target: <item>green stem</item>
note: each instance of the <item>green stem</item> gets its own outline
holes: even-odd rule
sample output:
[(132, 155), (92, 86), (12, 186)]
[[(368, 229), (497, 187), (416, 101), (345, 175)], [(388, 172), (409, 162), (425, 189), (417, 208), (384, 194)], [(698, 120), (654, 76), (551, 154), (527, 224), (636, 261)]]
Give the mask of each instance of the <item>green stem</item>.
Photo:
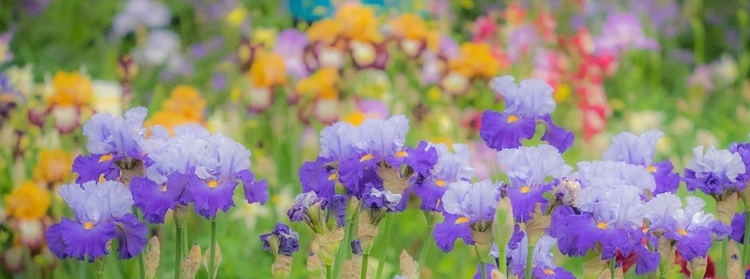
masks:
[(387, 250), (389, 243), (390, 235), (392, 228), (392, 218), (393, 218), (392, 214), (386, 214), (385, 221), (385, 231), (383, 243), (380, 256), (379, 258), (378, 265), (375, 278), (382, 278), (381, 276), (383, 271), (384, 265), (386, 261), (387, 257)]
[(742, 266), (746, 267), (750, 261), (750, 209), (749, 211), (746, 204), (746, 210), (744, 234), (743, 241)]
[(481, 274), (481, 279), (485, 279), (487, 278), (486, 273), (486, 264), (480, 260), (480, 264)]
[(507, 266), (505, 253), (506, 251), (506, 247), (502, 245), (498, 245), (499, 250), (498, 265), (498, 270), (502, 275), (506, 275), (507, 277)]
[(175, 267), (174, 271), (175, 277), (177, 279), (181, 278), (181, 272), (182, 250), (182, 246), (183, 228), (179, 221), (175, 218), (176, 233), (175, 250), (176, 248), (175, 257)]
[(332, 266), (328, 264), (325, 265), (326, 271), (326, 278), (329, 279), (333, 278), (332, 275)]
[(214, 216), (211, 220), (211, 233), (210, 237), (211, 243), (210, 243), (209, 266), (209, 279), (215, 279), (217, 274), (216, 269), (216, 255), (215, 257), (216, 249), (216, 234), (217, 218)]
[(369, 253), (363, 253), (362, 258), (362, 263), (360, 277), (362, 279), (366, 279), (367, 277), (367, 273), (369, 257)]
[(525, 278), (527, 279), (531, 279), (532, 277), (532, 272), (534, 248), (536, 248), (532, 245), (529, 245), (528, 248), (527, 252), (527, 256), (525, 270)]
[(87, 263), (84, 261), (79, 261), (78, 273), (78, 277), (79, 279), (83, 279), (87, 278), (86, 270), (87, 268)]
[(730, 278), (726, 276), (728, 275), (727, 264), (728, 243), (728, 238), (724, 238), (724, 240), (722, 240), (722, 246), (721, 265), (719, 266), (722, 276), (722, 278)]
[(351, 249), (346, 249), (350, 247), (349, 243), (353, 240), (354, 233), (358, 219), (358, 214), (355, 212), (349, 219), (345, 226), (346, 232), (344, 239), (339, 248), (339, 250), (334, 261), (333, 272), (335, 271), (334, 278), (338, 278), (345, 259), (349, 258), (349, 254), (351, 253)]
[(610, 277), (613, 279), (615, 278), (616, 263), (616, 259), (614, 258), (610, 260)]
[[(144, 254), (143, 252), (139, 254), (138, 264), (139, 270), (139, 275), (141, 279), (145, 279), (145, 268), (144, 264), (145, 258), (144, 259)], [(135, 215), (139, 220), (143, 220), (142, 219), (140, 212), (134, 207), (133, 206), (132, 210), (135, 214)]]
[(419, 255), (419, 259), (418, 261), (420, 269), (424, 264), (430, 247), (434, 238), (433, 233), (434, 226), (428, 227), (426, 235), (426, 239), (421, 248)]

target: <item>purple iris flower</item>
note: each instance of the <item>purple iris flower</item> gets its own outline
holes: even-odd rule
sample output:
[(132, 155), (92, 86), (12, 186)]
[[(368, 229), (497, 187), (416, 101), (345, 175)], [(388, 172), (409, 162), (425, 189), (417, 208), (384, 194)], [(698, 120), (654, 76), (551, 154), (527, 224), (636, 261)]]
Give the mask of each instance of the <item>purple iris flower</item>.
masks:
[(556, 180), (567, 177), (573, 168), (567, 165), (557, 149), (547, 144), (533, 147), (523, 147), (511, 149), (504, 149), (498, 152), (499, 161), (501, 168), (505, 170), (510, 182), (507, 186), (506, 190), (511, 201), (514, 217), (517, 222), (523, 223), (529, 220), (534, 212), (536, 203), (541, 203), (543, 208), (547, 205), (547, 201), (542, 195), (549, 190), (556, 184)]
[(750, 143), (746, 142), (742, 143), (734, 143), (730, 144), (729, 151), (736, 154), (740, 155), (740, 156), (745, 167), (746, 172), (742, 174), (738, 175), (738, 180), (745, 181), (750, 181), (750, 171), (748, 171), (750, 168)]
[(746, 212), (742, 212), (740, 213), (735, 213), (735, 214), (731, 222), (731, 229), (730, 238), (738, 243), (742, 244), (744, 243), (745, 225)]
[(687, 168), (685, 168), (684, 180), (689, 191), (694, 191), (698, 189), (707, 194), (712, 195), (719, 195), (729, 190), (734, 191), (741, 191), (746, 187), (746, 182), (741, 179), (746, 171), (741, 155), (733, 153), (728, 150), (717, 150), (713, 147), (709, 147), (703, 155), (703, 147), (697, 147), (692, 150), (695, 157), (690, 161)]
[(402, 198), (401, 194), (394, 194), (387, 190), (379, 190), (374, 188), (370, 188), (370, 191), (363, 196), (362, 205), (364, 208), (369, 209), (375, 211), (379, 211), (384, 210), (387, 212), (395, 212), (399, 211), (399, 205)]
[(142, 145), (146, 130), (142, 125), (147, 113), (147, 109), (143, 107), (137, 107), (129, 110), (125, 113), (125, 117), (114, 117), (108, 113), (98, 113), (94, 115), (83, 125), (83, 135), (88, 138), (87, 148), (91, 155), (87, 156), (78, 156), (73, 162), (73, 171), (79, 174), (75, 182), (80, 184), (88, 181), (104, 179), (113, 180), (119, 177), (120, 168), (115, 163), (124, 159), (135, 159), (146, 163), (147, 159)]
[(571, 176), (580, 181), (582, 187), (589, 188), (597, 188), (586, 192), (592, 195), (596, 191), (604, 192), (624, 186), (633, 186), (641, 190), (641, 192), (652, 192), (656, 189), (656, 184), (652, 175), (643, 167), (620, 162), (606, 161), (595, 161), (591, 162), (578, 162), (578, 171)]
[(287, 213), (288, 216), (292, 222), (304, 222), (310, 226), (316, 233), (323, 233), (321, 225), (324, 223), (333, 223), (338, 228), (344, 227), (346, 223), (346, 213), (347, 197), (343, 195), (334, 195), (329, 198), (323, 198), (318, 196), (314, 191), (300, 193), (296, 198), (294, 203)]
[(186, 200), (194, 203), (196, 212), (208, 219), (215, 217), (217, 211), (221, 210), (225, 212), (234, 205), (232, 197), (235, 188), (240, 180), (243, 184), (247, 203), (258, 202), (264, 204), (268, 197), (266, 180), (255, 181), (254, 174), (249, 170), (250, 164), (250, 152), (243, 146), (232, 139), (219, 133), (215, 133), (206, 139), (205, 144), (191, 147), (196, 149), (198, 159), (193, 173), (189, 174)]
[(147, 168), (145, 177), (134, 177), (131, 181), (130, 186), (135, 204), (144, 214), (144, 219), (151, 223), (163, 223), (166, 214), (169, 209), (173, 209), (179, 204), (187, 204), (187, 193), (186, 189), (190, 178), (189, 173), (197, 166), (199, 150), (192, 150), (205, 145), (211, 133), (196, 124), (174, 127), (175, 135), (169, 139), (167, 130), (161, 126), (155, 126), (151, 128), (152, 136), (144, 143), (144, 147), (153, 163)]
[(107, 243), (117, 237), (119, 245), (118, 250), (120, 259), (132, 258), (140, 253), (146, 243), (147, 227), (138, 221), (137, 217), (130, 213), (133, 202), (131, 195), (127, 188), (119, 182), (109, 181), (98, 183), (91, 181), (82, 185), (76, 184), (63, 185), (57, 192), (72, 209), (76, 218), (72, 220), (62, 216), (61, 222), (50, 226), (45, 235), (51, 252), (61, 259), (68, 258), (77, 258), (82, 261), (87, 255), (90, 262), (109, 254)]
[[(428, 211), (439, 211), (441, 207), (440, 200), (450, 183), (457, 181), (469, 181), (475, 176), (475, 170), (470, 163), (470, 150), (466, 144), (452, 144), (453, 153), (449, 150), (447, 145), (443, 144), (428, 144), (437, 151), (437, 163), (427, 176), (419, 175), (412, 178), (413, 187), (406, 189), (412, 191), (421, 198), (422, 202), (421, 209)], [(407, 195), (407, 190), (404, 194)]]
[(596, 243), (600, 244), (602, 251), (602, 259), (612, 259), (618, 250), (624, 255), (629, 255), (640, 242), (642, 238), (642, 233), (639, 229), (642, 223), (645, 212), (645, 208), (640, 196), (641, 190), (635, 186), (623, 185), (615, 191), (609, 190), (601, 191), (604, 187), (588, 187), (582, 189), (579, 198), (585, 206), (578, 209), (565, 206), (558, 207), (552, 215), (552, 223), (548, 232), (550, 236), (558, 238), (560, 251), (564, 254), (572, 256), (580, 256), (585, 255), (586, 251), (595, 247)]
[(117, 36), (121, 36), (136, 30), (139, 24), (142, 24), (148, 27), (161, 27), (167, 25), (170, 20), (170, 15), (167, 6), (162, 3), (149, 0), (129, 0), (126, 4), (124, 10), (117, 14), (114, 19), (113, 26), (113, 33)]
[(657, 194), (667, 192), (676, 193), (680, 180), (679, 174), (673, 171), (674, 167), (671, 162), (667, 159), (661, 162), (653, 162), (657, 142), (664, 134), (658, 130), (651, 130), (639, 136), (628, 132), (613, 137), (611, 146), (603, 153), (603, 159), (609, 161), (618, 161), (630, 164), (644, 166), (652, 175), (656, 183), (656, 187), (653, 194)]
[(574, 138), (574, 134), (554, 124), (549, 116), (556, 109), (556, 104), (552, 96), (553, 88), (542, 80), (534, 79), (521, 80), (520, 86), (514, 83), (514, 78), (509, 76), (494, 78), (494, 89), (505, 97), (506, 107), (502, 113), (488, 110), (484, 112), (481, 120), (480, 135), (487, 145), (496, 150), (520, 147), (522, 139), (530, 139), (534, 136), (538, 122), (544, 123), (547, 127), (542, 139), (562, 152), (572, 146)]
[(603, 28), (601, 35), (594, 38), (596, 51), (598, 53), (611, 54), (618, 55), (632, 49), (640, 49), (659, 50), (659, 43), (655, 40), (646, 36), (643, 27), (637, 14), (632, 13), (624, 13), (610, 14)]
[(287, 29), (278, 34), (276, 41), (273, 47), (273, 52), (278, 54), (284, 57), (284, 61), (287, 72), (299, 79), (306, 77), (309, 73), (304, 61), (304, 51), (308, 43), (307, 36), (303, 33), (295, 29)]
[(452, 250), (455, 239), (462, 238), (466, 244), (473, 244), (472, 233), (473, 226), (479, 223), (492, 223), (500, 195), (500, 187), (494, 182), (487, 180), (472, 184), (467, 181), (457, 181), (449, 184), (442, 198), (445, 215), (444, 221), (436, 226), (433, 232), (437, 244), (443, 251), (448, 252)]
[(665, 193), (657, 196), (646, 204), (646, 217), (651, 223), (650, 232), (662, 232), (664, 237), (676, 241), (675, 246), (679, 254), (687, 261), (689, 261), (696, 257), (706, 257), (709, 250), (712, 244), (712, 238), (722, 239), (730, 234), (731, 228), (722, 224), (720, 221), (716, 220), (712, 214), (706, 213), (702, 210), (705, 205), (705, 201), (697, 197), (686, 197), (687, 204), (685, 208), (682, 207), (682, 203), (679, 197), (670, 193)]
[(271, 233), (261, 235), (260, 239), (263, 243), (263, 250), (271, 250), (272, 248), (269, 242), (269, 237), (275, 237), (277, 242), (278, 247), (273, 247), (274, 250), (278, 249), (278, 254), (286, 256), (292, 256), (293, 253), (299, 251), (299, 237), (298, 233), (292, 230), (288, 225), (279, 222)]
[[(558, 266), (554, 263), (554, 254), (550, 251), (557, 242), (557, 239), (545, 235), (538, 240), (534, 249), (533, 263), (532, 270), (533, 278), (576, 278), (571, 273)], [(525, 272), (526, 261), (528, 249), (528, 239), (524, 236), (517, 247), (509, 249), (508, 260), (509, 267), (513, 273), (518, 276), (522, 276)]]
[(299, 170), (299, 177), (303, 192), (314, 192), (319, 196), (326, 198), (332, 197), (335, 193), (335, 186), (338, 179), (338, 173), (333, 165), (334, 161), (334, 157), (319, 157), (314, 161), (305, 162)]

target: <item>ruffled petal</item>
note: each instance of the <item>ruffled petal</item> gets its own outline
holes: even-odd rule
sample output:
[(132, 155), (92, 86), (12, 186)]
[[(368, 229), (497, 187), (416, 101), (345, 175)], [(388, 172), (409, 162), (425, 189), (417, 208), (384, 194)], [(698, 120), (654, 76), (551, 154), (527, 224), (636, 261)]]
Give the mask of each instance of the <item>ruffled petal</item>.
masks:
[(146, 225), (140, 222), (136, 216), (132, 214), (126, 214), (121, 217), (114, 220), (117, 231), (117, 237), (119, 244), (118, 249), (119, 259), (128, 259), (140, 254), (147, 242), (147, 237), (148, 229)]
[(71, 221), (66, 218), (62, 218), (59, 224), (60, 234), (67, 247), (65, 254), (78, 258), (80, 260), (84, 260), (85, 256), (88, 256), (88, 260), (92, 262), (97, 258), (108, 255), (107, 242), (116, 237), (116, 230), (115, 225), (111, 222), (103, 222), (98, 224), (94, 224), (90, 229), (86, 229), (83, 224)]
[(227, 211), (234, 205), (233, 199), (232, 199), (234, 190), (238, 183), (235, 181), (225, 181), (211, 188), (207, 182), (193, 175), (188, 184), (188, 188), (189, 194), (188, 199), (190, 202), (194, 202), (194, 207), (196, 212), (207, 219), (215, 217), (218, 210)]
[(130, 189), (133, 195), (134, 205), (143, 212), (143, 218), (150, 223), (155, 224), (164, 223), (164, 219), (166, 214), (169, 209), (173, 209), (178, 203), (179, 197), (184, 190), (184, 184), (182, 190), (178, 187), (169, 187), (175, 185), (169, 185), (170, 180), (164, 185), (160, 185), (144, 177), (135, 177), (131, 180)]
[(254, 179), (254, 174), (249, 170), (243, 170), (236, 174), (240, 179), (243, 183), (245, 197), (248, 203), (252, 203), (257, 202), (262, 205), (267, 201), (268, 197), (268, 184), (266, 180), (256, 181)]
[(469, 226), (469, 222), (464, 222), (456, 215), (446, 214), (444, 221), (436, 225), (433, 234), (438, 247), (445, 252), (449, 252), (453, 249), (455, 241), (460, 238), (467, 244), (470, 245), (474, 243), (471, 234), (472, 236), (471, 230)]
[(573, 132), (565, 130), (565, 129), (558, 126), (553, 123), (549, 115), (542, 117), (547, 126), (544, 134), (541, 139), (541, 140), (545, 141), (557, 149), (562, 153), (573, 145), (575, 136)]
[(520, 118), (510, 115), (488, 110), (484, 112), (481, 121), (480, 132), (480, 136), (490, 148), (498, 150), (509, 148), (515, 148), (521, 146), (521, 139), (531, 139), (534, 135), (536, 127), (536, 120), (533, 118)]
[(94, 155), (86, 156), (80, 155), (75, 158), (71, 170), (79, 175), (76, 179), (76, 183), (81, 184), (90, 181), (98, 181), (102, 175), (105, 180), (116, 180), (120, 174), (120, 169), (114, 163), (114, 159), (107, 159), (106, 157), (102, 159), (103, 155)]

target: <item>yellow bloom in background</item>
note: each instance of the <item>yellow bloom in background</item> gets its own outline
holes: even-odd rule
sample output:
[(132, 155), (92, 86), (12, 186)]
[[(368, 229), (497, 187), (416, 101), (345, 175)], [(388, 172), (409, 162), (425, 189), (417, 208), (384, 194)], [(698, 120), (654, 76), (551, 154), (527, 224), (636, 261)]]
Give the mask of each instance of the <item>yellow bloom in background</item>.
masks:
[(181, 85), (174, 88), (171, 92), (170, 98), (164, 101), (162, 110), (169, 111), (183, 116), (186, 118), (198, 121), (203, 119), (203, 111), (206, 106), (206, 102), (202, 99), (198, 90), (191, 86), (187, 85)]
[(61, 183), (66, 182), (71, 172), (73, 161), (71, 154), (64, 150), (58, 149), (54, 149), (50, 150), (41, 150), (39, 154), (39, 159), (33, 170), (33, 180), (39, 183)]
[(400, 38), (412, 40), (422, 40), (427, 38), (429, 32), (427, 27), (423, 19), (419, 16), (414, 14), (409, 13), (405, 13), (401, 15), (390, 20), (389, 25), (392, 29), (393, 35)]
[(62, 106), (84, 106), (89, 104), (92, 96), (92, 84), (89, 78), (77, 72), (67, 73), (69, 72), (57, 72), (53, 79), (53, 93), (49, 100), (51, 105)]
[(272, 86), (286, 83), (286, 71), (283, 57), (275, 53), (260, 53), (250, 68), (249, 74), (253, 84), (256, 87), (267, 88)]
[(378, 30), (378, 22), (372, 7), (365, 6), (357, 4), (347, 4), (340, 7), (335, 16), (335, 20), (339, 21), (343, 28), (342, 32), (344, 36), (351, 39), (366, 42), (377, 42), (381, 39)]
[(204, 121), (203, 112), (206, 106), (205, 100), (200, 96), (200, 92), (192, 86), (186, 85), (181, 85), (176, 87), (172, 90), (168, 99), (163, 102), (161, 110), (156, 112), (152, 117), (145, 121), (144, 126), (149, 127), (156, 125), (164, 126), (169, 132), (171, 137), (174, 135), (173, 128), (180, 125), (189, 124), (202, 124)]
[(339, 22), (329, 18), (327, 18), (314, 23), (310, 27), (306, 33), (309, 40), (313, 42), (323, 42), (330, 43), (334, 42), (343, 30), (342, 26)]
[(36, 220), (46, 215), (47, 210), (50, 205), (51, 201), (49, 192), (45, 189), (39, 187), (34, 183), (30, 181), (27, 181), (3, 198), (6, 204), (6, 212), (8, 216), (24, 220)]
[(489, 44), (482, 42), (478, 43), (472, 42), (462, 43), (460, 50), (460, 55), (455, 59), (450, 61), (449, 64), (450, 68), (470, 78), (478, 77), (491, 78), (497, 75), (500, 69), (499, 61), (493, 56)]
[(354, 126), (358, 126), (366, 119), (366, 115), (360, 111), (358, 110), (357, 110), (353, 112), (346, 115), (342, 117), (342, 120), (351, 124)]
[(273, 46), (278, 32), (274, 29), (268, 28), (258, 28), (254, 30), (253, 29), (253, 33), (251, 37), (255, 43), (265, 45), (263, 46), (269, 47)]
[(553, 99), (558, 103), (560, 103), (566, 100), (570, 95), (572, 91), (571, 87), (567, 84), (560, 84), (556, 89), (553, 94)]
[(333, 68), (322, 68), (311, 75), (307, 77), (300, 80), (296, 86), (297, 93), (309, 95), (331, 94), (330, 91), (336, 91), (335, 84), (339, 78), (339, 74), (337, 69)]
[(227, 23), (234, 26), (239, 26), (247, 16), (247, 11), (242, 5), (238, 5), (228, 13), (226, 19)]

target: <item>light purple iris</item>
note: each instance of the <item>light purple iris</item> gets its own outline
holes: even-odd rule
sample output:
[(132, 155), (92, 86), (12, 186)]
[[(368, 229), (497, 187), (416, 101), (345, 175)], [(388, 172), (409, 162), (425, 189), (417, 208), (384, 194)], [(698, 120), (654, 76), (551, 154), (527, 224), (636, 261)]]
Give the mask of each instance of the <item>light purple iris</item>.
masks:
[(664, 134), (658, 130), (651, 130), (639, 136), (632, 133), (626, 132), (613, 137), (611, 146), (604, 152), (603, 159), (610, 161), (617, 161), (645, 167), (652, 175), (656, 183), (656, 187), (653, 193), (656, 194), (667, 192), (675, 193), (679, 185), (680, 178), (678, 173), (674, 172), (674, 167), (671, 162), (667, 159), (661, 162), (654, 163), (654, 156), (657, 142)]
[(186, 200), (194, 203), (195, 211), (208, 219), (214, 217), (218, 210), (226, 211), (234, 205), (232, 197), (235, 188), (239, 181), (243, 182), (246, 200), (250, 203), (258, 202), (264, 203), (268, 197), (266, 190), (268, 186), (265, 180), (259, 182), (255, 181), (253, 173), (249, 170), (250, 164), (250, 152), (243, 146), (232, 139), (219, 133), (215, 133), (208, 137), (203, 145), (192, 147), (196, 153), (197, 163), (194, 168), (194, 173), (189, 174), (189, 179), (187, 187), (188, 194)]
[(533, 79), (528, 79), (520, 82), (520, 86), (515, 83), (513, 77), (504, 76), (493, 79), (494, 89), (505, 97), (505, 109), (502, 113), (488, 110), (484, 112), (481, 120), (480, 135), (489, 147), (499, 150), (507, 148), (515, 148), (521, 146), (521, 140), (533, 138), (536, 131), (536, 126), (539, 121), (546, 126), (546, 130), (541, 139), (563, 152), (573, 144), (574, 137), (573, 133), (555, 125), (549, 116), (557, 107), (552, 95), (554, 89), (543, 80)]
[(620, 186), (632, 186), (643, 191), (647, 190), (653, 192), (656, 187), (654, 179), (650, 173), (643, 167), (620, 162), (604, 161), (595, 161), (591, 162), (578, 162), (578, 171), (571, 176), (579, 181), (584, 188), (603, 188), (604, 190), (619, 189)]
[(717, 239), (721, 239), (725, 237), (730, 233), (731, 229), (715, 219), (712, 214), (703, 212), (705, 201), (697, 197), (686, 197), (687, 204), (684, 209), (679, 197), (670, 193), (666, 193), (657, 196), (646, 204), (646, 212), (645, 216), (650, 222), (649, 232), (660, 232), (665, 237), (676, 241), (677, 252), (688, 261), (695, 257), (705, 257), (712, 244), (712, 236)]
[(143, 107), (137, 107), (129, 110), (125, 113), (125, 117), (115, 117), (107, 113), (98, 113), (94, 115), (83, 125), (83, 135), (88, 138), (87, 149), (92, 154), (88, 156), (80, 155), (74, 160), (72, 170), (78, 174), (77, 183), (82, 183), (103, 178), (107, 180), (116, 180), (120, 175), (120, 169), (116, 163), (121, 160), (128, 159), (140, 160), (143, 164), (147, 164), (147, 159), (142, 145), (146, 130), (142, 126), (148, 110)]
[(602, 31), (601, 35), (594, 38), (596, 52), (617, 55), (625, 52), (631, 49), (642, 49), (657, 50), (660, 44), (655, 40), (646, 36), (643, 27), (639, 18), (636, 13), (615, 13), (609, 15)]
[(467, 181), (458, 181), (451, 183), (442, 198), (444, 204), (444, 208), (446, 213), (468, 218), (468, 222), (472, 223), (482, 221), (492, 221), (497, 207), (497, 203), (500, 196), (500, 189), (498, 184), (489, 180), (485, 180), (473, 184)]
[(119, 245), (118, 250), (120, 259), (132, 258), (140, 253), (146, 242), (147, 227), (138, 221), (137, 217), (130, 213), (133, 202), (130, 192), (122, 183), (110, 181), (98, 183), (91, 181), (82, 185), (76, 184), (63, 185), (58, 191), (63, 200), (72, 208), (75, 216), (74, 220), (62, 217), (61, 222), (50, 226), (45, 235), (51, 252), (60, 258), (77, 258), (82, 261), (87, 255), (90, 262), (109, 254), (108, 242), (117, 237)]
[(303, 33), (295, 29), (286, 29), (277, 35), (273, 48), (273, 52), (282, 56), (284, 59), (285, 66), (288, 73), (299, 79), (306, 77), (309, 73), (304, 61), (304, 51), (308, 43), (307, 36)]
[(573, 167), (567, 165), (557, 149), (547, 144), (533, 147), (523, 147), (512, 149), (504, 149), (498, 152), (498, 156), (501, 168), (505, 170), (510, 182), (506, 190), (510, 198), (515, 219), (519, 222), (525, 222), (529, 220), (535, 209), (536, 203), (541, 203), (543, 208), (548, 202), (542, 195), (549, 190), (555, 185), (557, 180), (568, 176)]
[[(534, 249), (532, 272), (534, 278), (576, 278), (571, 273), (558, 266), (554, 263), (554, 254), (550, 251), (557, 243), (557, 239), (544, 235), (537, 242)], [(522, 276), (525, 272), (526, 260), (528, 252), (528, 239), (525, 235), (515, 249), (508, 249), (509, 253), (509, 265), (512, 273), (518, 276)]]
[(533, 51), (532, 47), (535, 47), (538, 43), (539, 39), (534, 26), (530, 24), (524, 24), (515, 28), (508, 39), (508, 47), (507, 49), (509, 58), (513, 62), (517, 62), (524, 54), (529, 53)]
[(474, 177), (476, 170), (471, 166), (470, 159), (471, 153), (467, 145), (457, 143), (452, 145), (453, 153), (449, 150), (447, 145), (443, 144), (432, 144), (431, 142), (430, 146), (436, 148), (438, 161), (428, 176), (414, 176), (410, 182), (414, 186), (406, 189), (403, 195), (407, 195), (412, 191), (421, 198), (422, 202), (421, 209), (428, 211), (439, 211), (442, 204), (440, 200), (447, 189), (449, 184), (456, 181), (469, 181)]
[(745, 181), (740, 179), (746, 172), (745, 166), (740, 155), (726, 150), (718, 150), (711, 146), (703, 154), (703, 147), (700, 146), (693, 149), (694, 157), (689, 163), (685, 171), (684, 179), (688, 190), (693, 191), (699, 189), (707, 194), (721, 194), (728, 190), (742, 191), (746, 185)]
[(166, 26), (170, 20), (170, 15), (167, 6), (162, 3), (149, 0), (129, 0), (122, 11), (115, 16), (113, 26), (113, 33), (117, 36), (122, 36), (135, 30), (140, 23), (148, 27), (159, 27)]

